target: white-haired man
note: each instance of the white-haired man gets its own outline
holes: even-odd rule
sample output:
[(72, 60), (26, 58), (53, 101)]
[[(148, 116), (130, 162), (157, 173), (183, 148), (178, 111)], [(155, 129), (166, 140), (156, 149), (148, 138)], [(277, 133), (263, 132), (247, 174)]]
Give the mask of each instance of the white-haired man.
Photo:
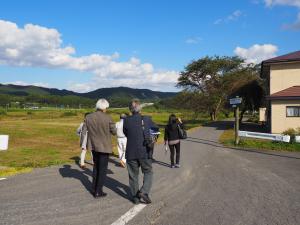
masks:
[(95, 198), (104, 197), (108, 194), (103, 192), (103, 187), (107, 172), (108, 162), (109, 156), (112, 152), (112, 148), (111, 135), (116, 135), (116, 131), (115, 124), (110, 116), (105, 112), (109, 106), (109, 102), (105, 99), (99, 99), (96, 104), (96, 112), (87, 115), (86, 120), (86, 125), (88, 132), (88, 148), (92, 150), (94, 164), (93, 171), (93, 193)]

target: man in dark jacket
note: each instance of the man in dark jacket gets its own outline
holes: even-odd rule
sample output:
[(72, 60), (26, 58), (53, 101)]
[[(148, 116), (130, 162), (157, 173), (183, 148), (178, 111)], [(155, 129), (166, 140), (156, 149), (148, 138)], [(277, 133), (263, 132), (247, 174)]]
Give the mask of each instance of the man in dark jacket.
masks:
[[(126, 155), (127, 166), (129, 177), (129, 183), (133, 199), (132, 199), (135, 204), (139, 203), (141, 198), (147, 204), (152, 203), (149, 197), (149, 193), (152, 185), (152, 179), (153, 175), (152, 168), (152, 160), (149, 156), (149, 149), (145, 141), (150, 135), (150, 129), (153, 127), (157, 127), (153, 122), (150, 117), (140, 115), (141, 107), (139, 100), (135, 99), (130, 103), (129, 108), (132, 114), (131, 116), (127, 117), (124, 121), (123, 129), (124, 133), (127, 138)], [(143, 186), (139, 190), (139, 184), (138, 179), (140, 166), (144, 177), (143, 182)]]
[(106, 99), (99, 99), (96, 105), (97, 111), (88, 115), (86, 118), (86, 125), (88, 132), (88, 149), (92, 150), (94, 166), (93, 169), (93, 192), (95, 198), (104, 197), (108, 194), (103, 192), (103, 187), (104, 183), (107, 173), (108, 162), (109, 156), (112, 152), (112, 144), (111, 135), (116, 135), (116, 131), (115, 124), (110, 116), (106, 113), (106, 109), (110, 106)]

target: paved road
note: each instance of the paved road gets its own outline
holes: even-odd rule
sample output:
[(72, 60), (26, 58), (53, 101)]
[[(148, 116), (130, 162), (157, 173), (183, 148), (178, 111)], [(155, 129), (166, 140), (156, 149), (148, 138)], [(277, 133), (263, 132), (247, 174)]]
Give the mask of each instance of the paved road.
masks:
[[(173, 225), (187, 225), (202, 224), (213, 225), (217, 224), (228, 225), (270, 225), (274, 224), (293, 225), (300, 225), (300, 154), (294, 153), (261, 152), (224, 148), (216, 141), (227, 123), (219, 122), (195, 131), (190, 136), (182, 145), (182, 169), (170, 169), (168, 165), (169, 161), (161, 146), (156, 147), (155, 158), (160, 161), (154, 164), (155, 180), (152, 191), (153, 204), (147, 206), (127, 224), (137, 225), (150, 224)], [(108, 193), (108, 198), (96, 200), (89, 193), (91, 182), (91, 167), (83, 171), (76, 165), (39, 169), (30, 174), (19, 175), (0, 182), (0, 224), (15, 225), (20, 224), (24, 225), (89, 224), (111, 224), (134, 206), (127, 198), (128, 189), (127, 184), (128, 183), (126, 170), (116, 166), (113, 158), (109, 166), (110, 172), (105, 189)]]

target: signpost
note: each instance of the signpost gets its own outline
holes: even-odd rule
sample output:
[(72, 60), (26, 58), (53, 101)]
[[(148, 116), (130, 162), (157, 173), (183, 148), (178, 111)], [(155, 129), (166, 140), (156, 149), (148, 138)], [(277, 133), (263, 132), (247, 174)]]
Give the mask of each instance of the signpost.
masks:
[(235, 107), (235, 127), (234, 125), (235, 129), (235, 144), (238, 145), (239, 143), (239, 134), (238, 136), (239, 130), (239, 106), (242, 102), (242, 98), (238, 98), (240, 97), (238, 96), (235, 98), (230, 99), (230, 106), (231, 104), (234, 109)]

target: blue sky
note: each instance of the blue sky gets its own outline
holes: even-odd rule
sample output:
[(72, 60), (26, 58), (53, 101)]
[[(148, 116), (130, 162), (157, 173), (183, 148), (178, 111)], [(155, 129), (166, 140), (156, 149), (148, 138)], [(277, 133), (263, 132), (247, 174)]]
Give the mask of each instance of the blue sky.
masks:
[(1, 3), (0, 14), (0, 83), (32, 84), (58, 88), (63, 88), (83, 92), (103, 87), (122, 86), (128, 86), (138, 88), (147, 88), (164, 91), (176, 91), (175, 84), (179, 73), (191, 61), (207, 55), (238, 55), (248, 62), (258, 63), (264, 59), (294, 51), (300, 50), (300, 0), (242, 0), (220, 1), (166, 1), (117, 0), (107, 1), (59, 1), (35, 0), (19, 1), (11, 0)]

